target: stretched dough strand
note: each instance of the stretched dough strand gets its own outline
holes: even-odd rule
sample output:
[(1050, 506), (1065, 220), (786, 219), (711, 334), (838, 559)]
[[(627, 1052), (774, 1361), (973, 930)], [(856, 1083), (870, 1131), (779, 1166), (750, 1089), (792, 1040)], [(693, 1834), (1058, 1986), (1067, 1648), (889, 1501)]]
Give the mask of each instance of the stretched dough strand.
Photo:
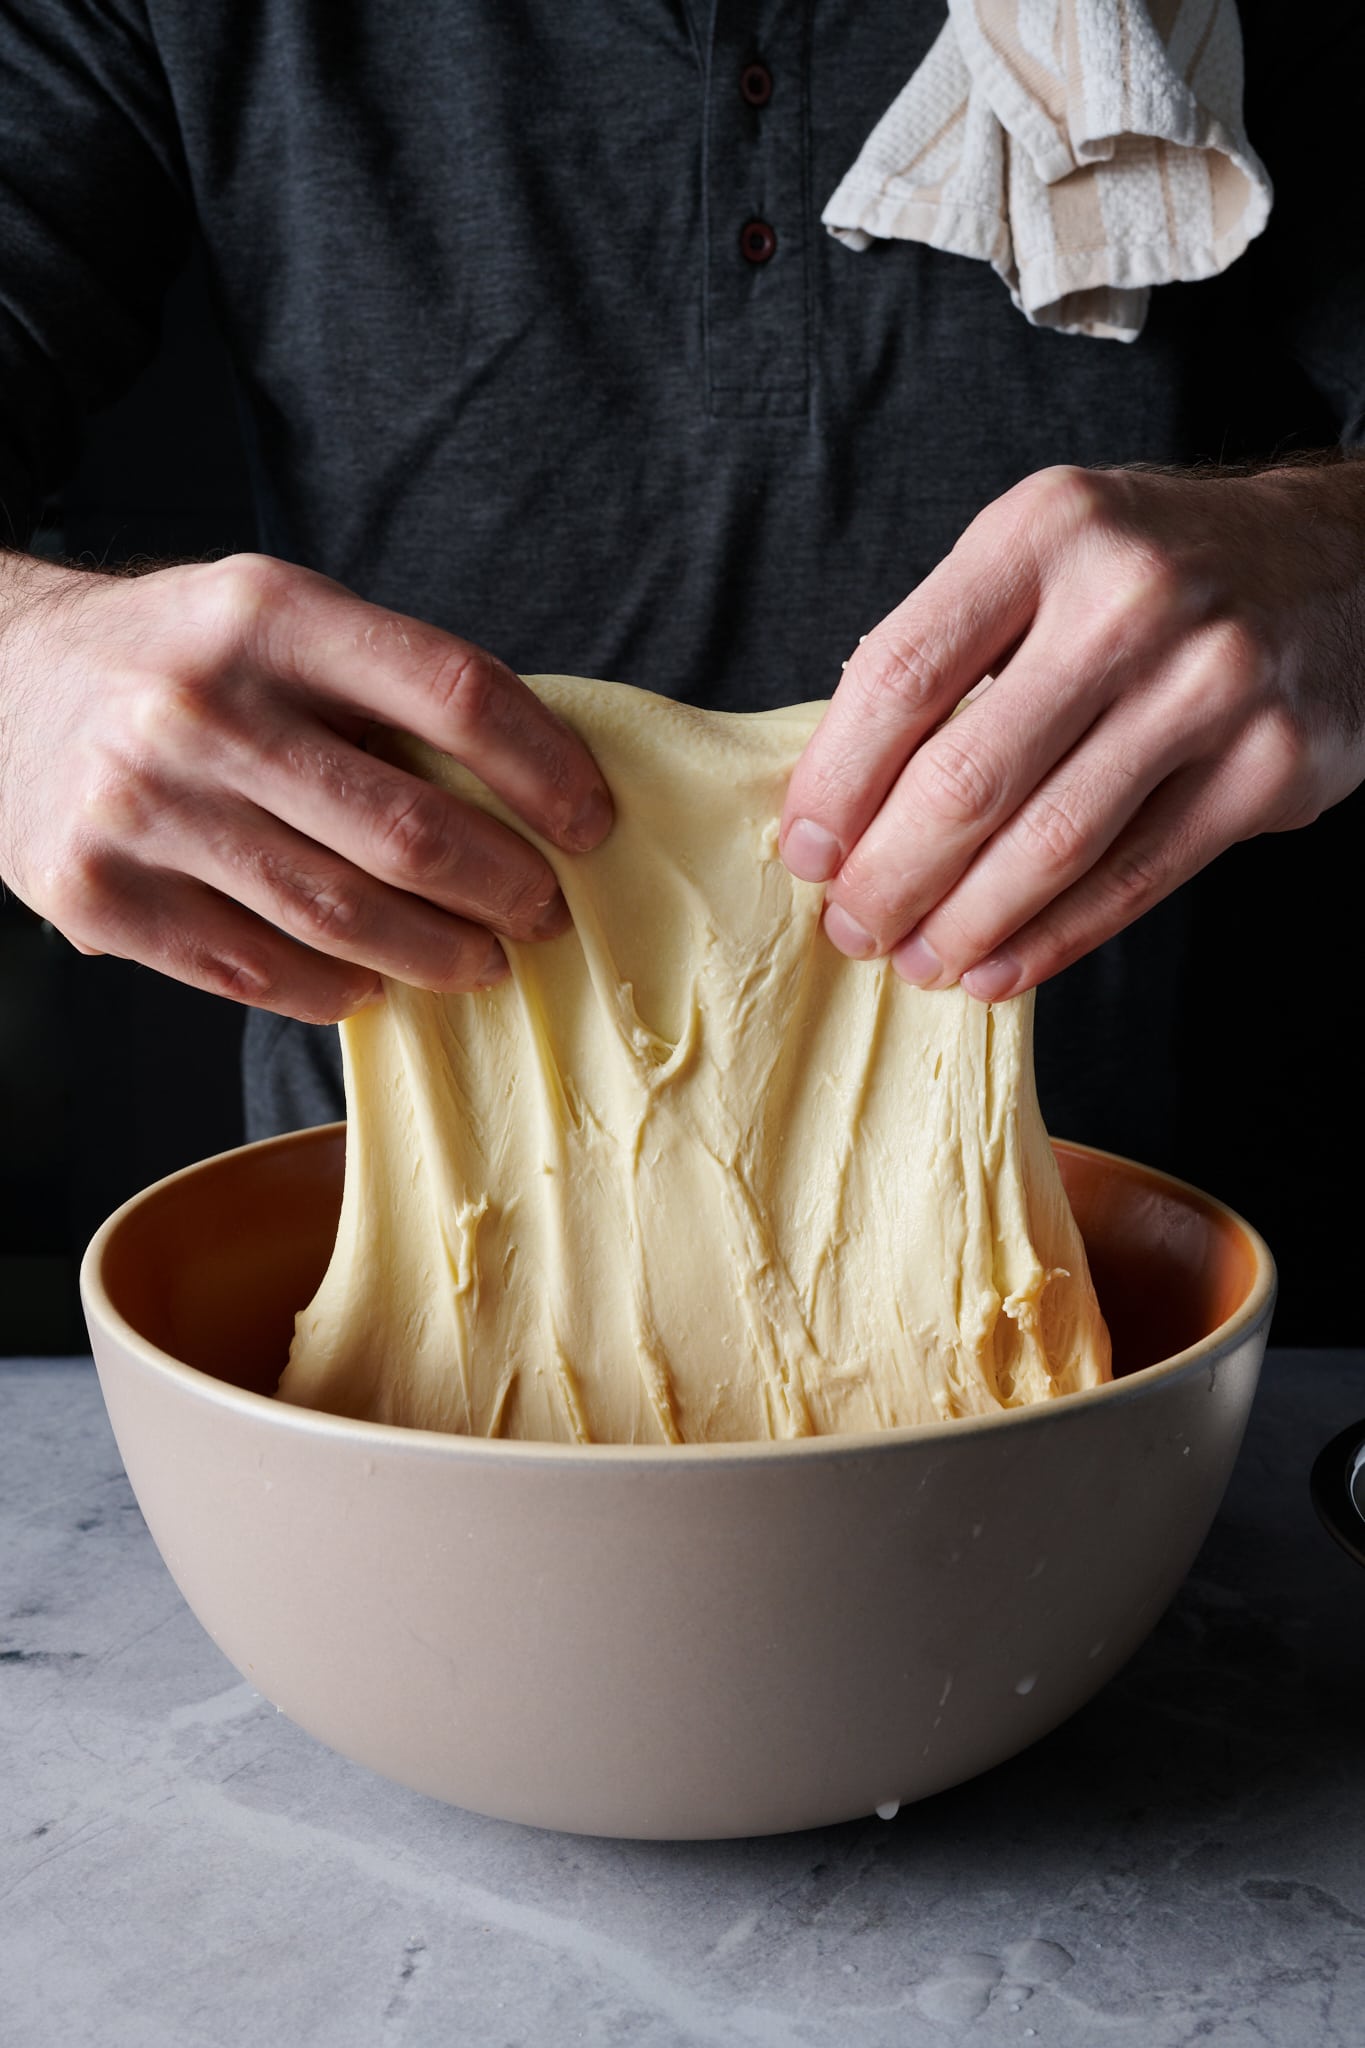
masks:
[[(899, 982), (887, 963), (848, 962), (822, 936), (820, 888), (793, 880), (776, 854), (776, 822), (787, 778), (823, 706), (740, 716), (703, 712), (616, 684), (543, 676), (531, 685), (589, 744), (615, 796), (617, 824), (598, 851), (570, 857), (529, 833), (558, 874), (575, 926), (556, 941), (507, 947), (512, 977), (493, 991), (445, 998), (390, 981), (385, 1001), (342, 1026), (349, 1119), (345, 1194), (335, 1254), (316, 1298), (300, 1319), (281, 1398), (337, 1413), (461, 1433), (578, 1442), (714, 1442), (883, 1429), (1043, 1401), (1108, 1377), (1108, 1341), (1033, 1091), (1030, 996), (988, 1007), (955, 990), (927, 994)], [(527, 832), (466, 770), (413, 741), (393, 741), (394, 758)]]

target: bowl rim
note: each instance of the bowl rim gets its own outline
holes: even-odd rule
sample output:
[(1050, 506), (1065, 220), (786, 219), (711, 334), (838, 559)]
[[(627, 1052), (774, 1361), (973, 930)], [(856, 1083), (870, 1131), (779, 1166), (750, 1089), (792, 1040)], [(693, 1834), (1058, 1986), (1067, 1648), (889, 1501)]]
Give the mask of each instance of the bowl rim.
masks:
[(680, 1469), (804, 1458), (837, 1458), (941, 1443), (1000, 1429), (1019, 1431), (1086, 1414), (1098, 1404), (1113, 1407), (1144, 1398), (1161, 1385), (1209, 1371), (1212, 1381), (1220, 1358), (1257, 1334), (1273, 1311), (1278, 1280), (1273, 1257), (1262, 1235), (1234, 1209), (1190, 1182), (1104, 1149), (1058, 1138), (1049, 1140), (1069, 1153), (1115, 1163), (1162, 1188), (1192, 1196), (1240, 1231), (1254, 1256), (1255, 1274), (1244, 1301), (1221, 1325), (1178, 1353), (1111, 1381), (1041, 1403), (885, 1430), (784, 1439), (697, 1444), (583, 1444), (479, 1437), (329, 1414), (249, 1391), (180, 1360), (145, 1338), (115, 1307), (104, 1284), (103, 1265), (108, 1246), (130, 1215), (144, 1202), (226, 1158), (336, 1138), (344, 1121), (277, 1134), (197, 1160), (138, 1191), (112, 1212), (92, 1237), (80, 1264), (80, 1294), (92, 1337), (98, 1326), (144, 1366), (196, 1398), (256, 1418), (268, 1426), (430, 1456), (485, 1458), (512, 1463), (589, 1466), (668, 1465)]

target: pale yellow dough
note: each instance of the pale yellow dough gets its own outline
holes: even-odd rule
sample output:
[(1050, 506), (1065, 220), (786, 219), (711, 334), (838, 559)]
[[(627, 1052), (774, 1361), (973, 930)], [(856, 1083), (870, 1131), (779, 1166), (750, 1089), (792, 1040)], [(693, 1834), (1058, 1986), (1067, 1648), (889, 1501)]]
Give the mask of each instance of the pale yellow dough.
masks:
[[(343, 1025), (349, 1128), (344, 1203), (334, 1257), (316, 1298), (300, 1319), (281, 1398), (336, 1413), (460, 1433), (588, 1442), (714, 1442), (881, 1429), (1021, 1406), (1107, 1379), (1109, 1344), (1032, 1085), (1032, 998), (987, 1007), (957, 990), (925, 994), (901, 983), (887, 965), (845, 961), (820, 932), (821, 889), (792, 880), (775, 851), (784, 784), (823, 706), (743, 716), (700, 712), (620, 685), (544, 676), (531, 685), (587, 741), (614, 792), (617, 824), (597, 852), (569, 857), (537, 839), (563, 885), (575, 929), (552, 943), (508, 946), (512, 978), (494, 991), (448, 999), (390, 982), (385, 1002)], [(405, 741), (399, 755), (429, 778), (518, 823), (454, 762)]]

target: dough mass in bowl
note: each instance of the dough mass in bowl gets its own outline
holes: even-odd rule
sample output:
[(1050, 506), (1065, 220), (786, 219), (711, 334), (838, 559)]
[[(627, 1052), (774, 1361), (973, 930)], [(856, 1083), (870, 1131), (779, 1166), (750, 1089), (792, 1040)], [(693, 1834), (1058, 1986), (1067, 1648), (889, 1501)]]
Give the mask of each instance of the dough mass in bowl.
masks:
[(567, 856), (533, 834), (458, 764), (410, 740), (393, 741), (394, 758), (506, 820), (538, 845), (556, 871), (575, 922), (558, 940), (507, 947), (513, 974), (495, 990), (446, 998), (389, 982), (386, 1000), (342, 1025), (349, 1123), (344, 1199), (335, 1252), (317, 1296), (300, 1318), (280, 1398), (337, 1414), (452, 1432), (574, 1442), (699, 1443), (873, 1430), (1022, 1406), (1107, 1379), (1109, 1344), (1032, 1084), (1032, 996), (988, 1007), (957, 990), (928, 994), (901, 983), (887, 964), (847, 961), (820, 931), (822, 889), (792, 879), (776, 854), (777, 821), (787, 780), (823, 706), (744, 715), (703, 712), (617, 684), (544, 676), (531, 686), (590, 746), (615, 796), (616, 826), (595, 853)]

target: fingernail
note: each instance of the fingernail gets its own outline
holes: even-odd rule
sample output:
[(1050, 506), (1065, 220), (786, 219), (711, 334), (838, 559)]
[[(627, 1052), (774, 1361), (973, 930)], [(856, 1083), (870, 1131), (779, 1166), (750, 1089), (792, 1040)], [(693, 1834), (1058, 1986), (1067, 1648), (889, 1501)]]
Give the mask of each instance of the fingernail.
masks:
[(869, 958), (877, 952), (877, 943), (873, 936), (838, 905), (830, 903), (825, 910), (824, 925), (827, 936), (840, 951), (854, 958)]
[(509, 963), (500, 946), (495, 944), (491, 958), (482, 973), (471, 985), (472, 989), (479, 990), (493, 987), (505, 980), (510, 971)]
[(532, 936), (537, 939), (548, 939), (560, 936), (571, 927), (572, 919), (567, 903), (561, 893), (557, 894), (545, 908), (532, 926)]
[(835, 874), (842, 860), (839, 844), (832, 834), (809, 819), (797, 818), (788, 831), (782, 850), (783, 863), (796, 878), (810, 882), (825, 882)]
[(894, 969), (901, 978), (913, 985), (922, 986), (932, 983), (942, 975), (943, 963), (930, 944), (917, 932), (913, 932), (894, 949), (891, 957)]
[(1021, 964), (1012, 954), (1002, 951), (960, 976), (960, 984), (968, 994), (981, 1001), (990, 1002), (1001, 1000), (1012, 991), (1022, 974)]
[(595, 788), (568, 826), (565, 836), (576, 850), (591, 850), (604, 838), (613, 821), (614, 814), (611, 802), (603, 789)]
[(372, 980), (369, 984), (353, 993), (343, 1014), (348, 1017), (357, 1015), (368, 1009), (376, 1006), (385, 999), (386, 991), (382, 981)]

